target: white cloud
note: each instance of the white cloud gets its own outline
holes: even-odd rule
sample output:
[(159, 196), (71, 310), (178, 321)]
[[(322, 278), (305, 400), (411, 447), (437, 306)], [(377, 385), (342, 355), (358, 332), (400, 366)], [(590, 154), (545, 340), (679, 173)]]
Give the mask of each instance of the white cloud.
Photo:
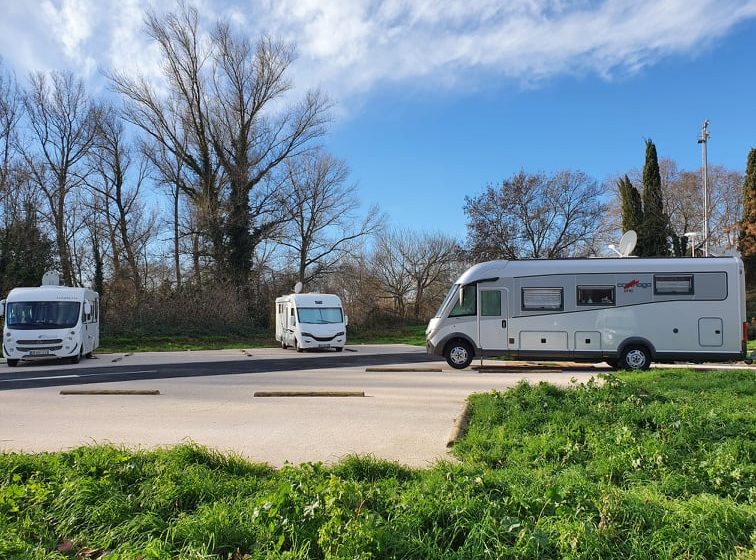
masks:
[[(631, 0), (466, 0), (198, 0), (203, 21), (209, 23), (222, 16), (231, 20), (241, 31), (255, 35), (263, 31), (297, 43), (299, 58), (294, 69), (298, 87), (320, 85), (342, 102), (389, 83), (443, 89), (479, 87), (492, 75), (531, 84), (553, 76), (577, 73), (595, 73), (606, 78), (639, 70), (669, 55), (695, 53), (730, 32), (737, 24), (756, 18), (756, 0), (658, 0), (650, 3)], [(21, 72), (65, 66), (88, 75), (94, 67), (113, 68), (157, 77), (160, 69), (159, 55), (142, 30), (144, 11), (152, 5), (161, 11), (176, 5), (156, 0), (44, 0), (37, 3), (12, 2), (0, 24), (0, 53)]]
[(391, 0), (377, 6), (366, 0), (321, 2), (317, 0), (279, 0), (272, 19), (284, 34), (297, 39), (307, 65), (316, 67), (327, 76), (338, 79), (347, 91), (368, 89), (379, 83), (427, 78), (453, 83), (473, 78), (478, 70), (528, 81), (575, 71), (595, 71), (607, 75), (612, 69), (637, 70), (665, 55), (695, 50), (701, 42), (720, 37), (741, 21), (756, 16), (756, 1), (664, 0), (652, 3), (614, 0), (598, 3), (574, 3), (568, 8), (561, 2), (529, 0), (508, 2), (481, 0), (477, 2), (431, 1), (405, 3)]

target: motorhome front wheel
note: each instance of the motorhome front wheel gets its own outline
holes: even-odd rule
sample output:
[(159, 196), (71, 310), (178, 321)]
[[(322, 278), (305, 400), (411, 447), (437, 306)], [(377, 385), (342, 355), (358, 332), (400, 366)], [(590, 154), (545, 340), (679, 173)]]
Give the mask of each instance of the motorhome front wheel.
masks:
[(456, 341), (449, 344), (446, 349), (445, 355), (447, 363), (452, 367), (456, 369), (464, 369), (471, 364), (473, 357), (473, 351), (471, 347), (467, 342), (461, 341)]

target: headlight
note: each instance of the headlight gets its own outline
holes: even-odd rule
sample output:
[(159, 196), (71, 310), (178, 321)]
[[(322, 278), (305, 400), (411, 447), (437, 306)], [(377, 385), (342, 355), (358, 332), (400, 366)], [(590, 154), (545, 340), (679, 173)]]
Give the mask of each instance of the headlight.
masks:
[(311, 333), (303, 332), (301, 333), (303, 337), (307, 337), (314, 338), (314, 337)]

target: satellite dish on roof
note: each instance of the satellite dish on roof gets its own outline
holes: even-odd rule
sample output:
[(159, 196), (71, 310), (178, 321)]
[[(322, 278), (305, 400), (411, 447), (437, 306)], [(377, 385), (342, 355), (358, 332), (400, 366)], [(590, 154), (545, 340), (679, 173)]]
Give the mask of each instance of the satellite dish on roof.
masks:
[(294, 287), (294, 293), (297, 294), (301, 293), (303, 286), (302, 282), (297, 282)]
[(42, 278), (42, 286), (60, 286), (60, 273), (51, 269), (50, 271), (45, 272)]
[(618, 248), (621, 257), (628, 257), (632, 252), (636, 246), (637, 240), (637, 233), (633, 230), (629, 230), (624, 233), (619, 243)]

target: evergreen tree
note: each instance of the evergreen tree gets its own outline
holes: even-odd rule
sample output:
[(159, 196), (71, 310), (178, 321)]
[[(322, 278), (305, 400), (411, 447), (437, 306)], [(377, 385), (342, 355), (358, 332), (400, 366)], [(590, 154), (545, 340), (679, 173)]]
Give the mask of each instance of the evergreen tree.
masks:
[(625, 232), (631, 230), (637, 231), (642, 227), (643, 217), (643, 210), (641, 196), (637, 189), (633, 185), (626, 174), (623, 178), (618, 180), (617, 183), (621, 199), (622, 209), (622, 231)]
[(636, 254), (640, 256), (669, 256), (668, 236), (669, 232), (669, 222), (664, 210), (662, 194), (661, 179), (656, 148), (651, 140), (646, 140), (646, 156), (643, 174), (643, 223), (638, 235), (639, 239)]
[(54, 246), (52, 241), (42, 232), (37, 223), (33, 209), (27, 208), (24, 216), (12, 222), (0, 231), (0, 292), (3, 298), (13, 287), (24, 286), (39, 286), (44, 272), (54, 267)]
[(749, 291), (756, 286), (756, 149), (751, 149), (748, 156), (745, 176), (743, 186), (743, 211), (739, 235), (738, 248), (744, 262), (747, 287)]

